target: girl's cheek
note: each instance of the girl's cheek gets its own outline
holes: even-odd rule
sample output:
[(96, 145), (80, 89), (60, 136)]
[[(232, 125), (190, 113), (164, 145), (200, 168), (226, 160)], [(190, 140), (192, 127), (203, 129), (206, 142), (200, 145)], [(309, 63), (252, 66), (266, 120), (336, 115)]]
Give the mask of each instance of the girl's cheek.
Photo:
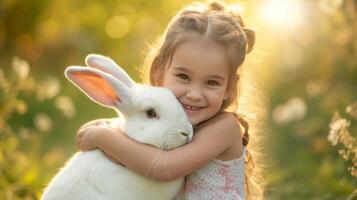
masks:
[(215, 97), (215, 99), (217, 99), (224, 98), (225, 94), (225, 91), (222, 89), (216, 89), (206, 88), (205, 87), (204, 92), (206, 96)]
[(222, 104), (225, 96), (225, 93), (226, 92), (218, 90), (220, 91), (208, 91), (205, 93), (206, 99), (208, 99), (213, 104), (218, 105)]
[(182, 85), (178, 84), (174, 85), (171, 85), (167, 88), (178, 98), (184, 94), (184, 87)]
[(168, 80), (163, 83), (163, 87), (167, 88), (168, 89), (177, 97), (181, 96), (184, 91), (185, 87), (181, 84), (176, 81), (172, 80)]

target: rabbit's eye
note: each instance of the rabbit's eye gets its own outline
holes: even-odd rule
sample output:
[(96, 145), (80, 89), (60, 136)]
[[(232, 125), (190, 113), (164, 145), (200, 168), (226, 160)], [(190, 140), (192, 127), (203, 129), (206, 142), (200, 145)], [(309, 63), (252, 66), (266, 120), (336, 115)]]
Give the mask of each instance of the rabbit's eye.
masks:
[(145, 113), (147, 118), (156, 118), (157, 116), (156, 111), (152, 108), (151, 108), (145, 111)]

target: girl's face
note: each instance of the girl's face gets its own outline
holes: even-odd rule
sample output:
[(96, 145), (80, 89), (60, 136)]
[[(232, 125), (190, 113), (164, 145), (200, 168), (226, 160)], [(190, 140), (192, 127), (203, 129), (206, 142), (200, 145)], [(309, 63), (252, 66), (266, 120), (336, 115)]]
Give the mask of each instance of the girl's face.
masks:
[(212, 117), (217, 114), (221, 107), (224, 99), (229, 98), (229, 92), (227, 91), (227, 87), (229, 76), (229, 67), (224, 47), (210, 40), (190, 40), (178, 46), (174, 53), (171, 61), (166, 68), (163, 77), (163, 86), (171, 90), (182, 105), (191, 123), (195, 125)]

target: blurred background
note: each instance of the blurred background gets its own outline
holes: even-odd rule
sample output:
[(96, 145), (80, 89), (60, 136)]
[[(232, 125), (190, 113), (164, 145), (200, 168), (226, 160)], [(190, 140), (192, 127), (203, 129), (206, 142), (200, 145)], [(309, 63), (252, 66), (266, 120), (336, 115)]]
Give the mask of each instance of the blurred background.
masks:
[[(63, 73), (66, 66), (73, 65), (83, 65), (85, 56), (90, 53), (98, 53), (111, 57), (127, 70), (136, 81), (141, 81), (138, 71), (143, 62), (148, 47), (162, 32), (170, 19), (178, 9), (191, 2), (182, 0), (133, 0), (119, 1), (79, 0), (75, 1), (33, 0), (24, 1), (14, 0), (1, 0), (0, 5), (0, 199), (38, 199), (45, 185), (72, 154), (77, 151), (75, 144), (75, 133), (82, 124), (93, 119), (116, 116), (113, 111), (96, 105), (65, 79)], [(257, 37), (255, 49), (248, 55), (244, 67), (252, 70), (250, 75), (264, 96), (266, 114), (263, 130), (267, 169), (265, 176), (268, 182), (264, 199), (317, 199), (321, 200), (336, 199), (357, 199), (357, 144), (356, 140), (357, 96), (357, 0), (243, 0), (237, 1), (227, 0), (234, 8), (239, 10), (247, 25), (255, 29)]]

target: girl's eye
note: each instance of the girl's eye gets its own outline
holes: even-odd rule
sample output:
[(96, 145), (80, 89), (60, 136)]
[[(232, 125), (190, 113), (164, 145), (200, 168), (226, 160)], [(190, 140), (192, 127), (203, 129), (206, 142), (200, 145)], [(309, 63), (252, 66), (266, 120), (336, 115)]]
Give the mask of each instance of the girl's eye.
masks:
[(189, 80), (189, 76), (185, 74), (177, 74), (176, 76), (180, 78), (181, 79), (185, 80)]
[(156, 111), (152, 108), (151, 108), (145, 111), (145, 113), (146, 117), (149, 118), (156, 118), (157, 116)]
[(211, 86), (216, 86), (220, 85), (219, 82), (218, 82), (214, 80), (210, 80), (206, 82), (208, 83), (207, 84)]

